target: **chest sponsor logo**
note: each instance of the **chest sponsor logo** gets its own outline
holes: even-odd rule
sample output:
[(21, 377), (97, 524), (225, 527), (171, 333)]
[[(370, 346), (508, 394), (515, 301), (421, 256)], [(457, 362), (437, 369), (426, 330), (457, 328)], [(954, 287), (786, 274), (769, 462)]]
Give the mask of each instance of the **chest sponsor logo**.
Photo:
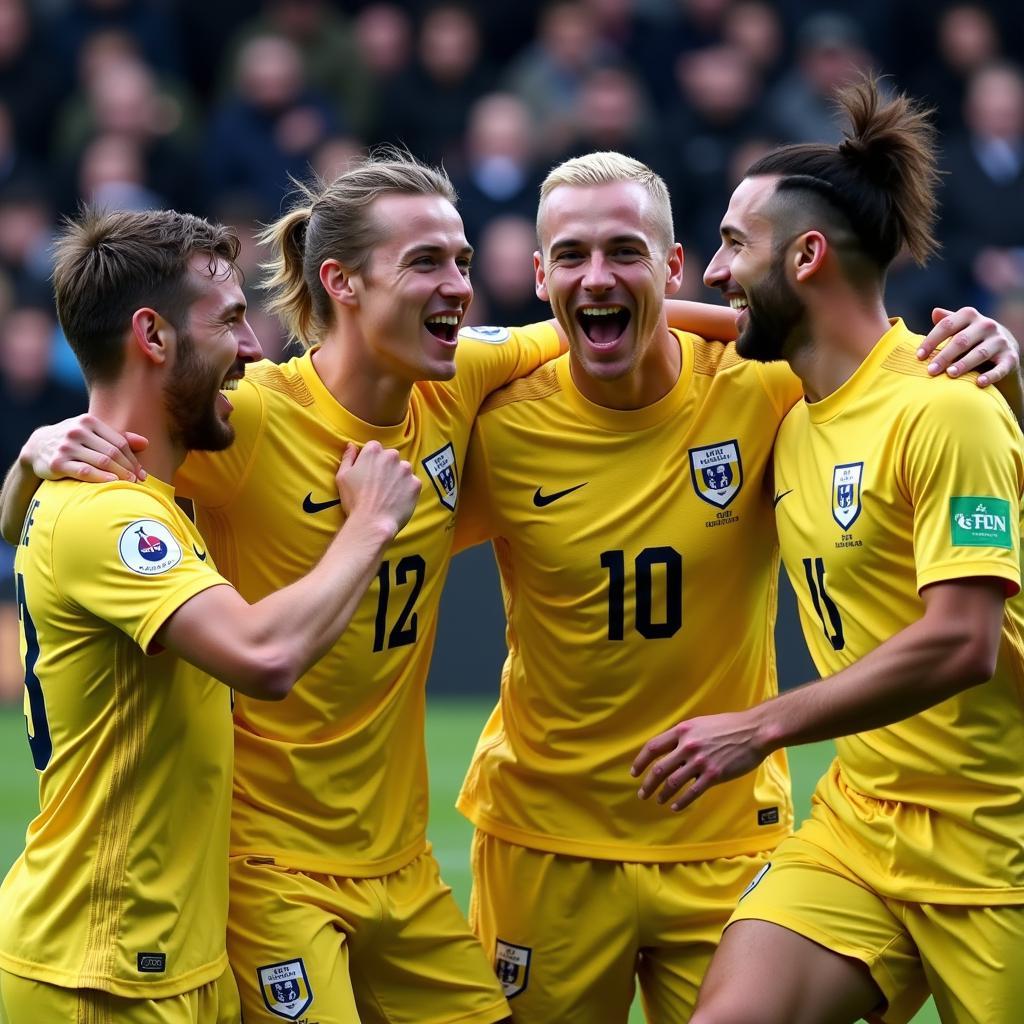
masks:
[(505, 998), (512, 998), (527, 989), (532, 952), (531, 948), (517, 945), (496, 939), (495, 970), (499, 981), (502, 985)]
[(313, 995), (302, 957), (257, 968), (258, 980), (265, 1004), (271, 1013), (284, 1019), (296, 1021), (313, 1002)]
[(832, 514), (834, 519), (844, 530), (848, 529), (858, 517), (861, 511), (861, 490), (864, 462), (835, 465), (833, 472), (832, 495)]
[(458, 468), (453, 446), (450, 442), (442, 448), (422, 460), (422, 464), (428, 475), (443, 506), (452, 511), (455, 511), (458, 495)]
[(738, 441), (735, 440), (689, 449), (691, 476), (696, 493), (703, 500), (719, 508), (726, 508), (740, 490), (743, 482), (742, 465)]
[(988, 496), (959, 496), (950, 498), (951, 542), (953, 546), (978, 546), (1012, 549), (1013, 543), (1010, 527), (1010, 505), (1006, 500)]
[(502, 344), (511, 336), (508, 327), (490, 326), (477, 326), (475, 327), (464, 327), (459, 333), (459, 338), (479, 341), (490, 344)]
[(127, 526), (120, 535), (118, 549), (121, 562), (133, 572), (143, 576), (152, 576), (164, 573), (175, 567), (182, 559), (182, 549), (170, 531), (164, 524), (149, 520), (136, 520)]

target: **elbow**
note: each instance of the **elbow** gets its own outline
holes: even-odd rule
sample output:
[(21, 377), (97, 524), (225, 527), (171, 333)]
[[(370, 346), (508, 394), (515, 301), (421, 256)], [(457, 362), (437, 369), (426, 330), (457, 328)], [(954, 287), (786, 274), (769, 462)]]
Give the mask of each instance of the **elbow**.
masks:
[(946, 675), (952, 685), (951, 690), (956, 693), (988, 682), (996, 672), (999, 650), (999, 637), (992, 638), (978, 635), (964, 636), (946, 663)]
[(236, 678), (227, 681), (237, 690), (252, 698), (265, 701), (280, 701), (287, 697), (300, 675), (300, 667), (295, 658), (282, 648), (253, 647), (237, 669)]

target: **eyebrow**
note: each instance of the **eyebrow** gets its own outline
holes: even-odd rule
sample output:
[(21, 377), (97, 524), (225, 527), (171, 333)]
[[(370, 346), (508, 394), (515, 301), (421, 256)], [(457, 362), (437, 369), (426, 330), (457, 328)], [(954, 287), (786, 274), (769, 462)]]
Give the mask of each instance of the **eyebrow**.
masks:
[(720, 234), (723, 239), (731, 238), (743, 241), (747, 239), (746, 234), (739, 229), (729, 224), (723, 223), (720, 228)]
[[(642, 235), (630, 233), (626, 233), (614, 236), (606, 241), (611, 245), (617, 245), (625, 243), (631, 243), (647, 247), (649, 244), (647, 239)], [(552, 241), (550, 245), (550, 250), (554, 250), (566, 247), (579, 247), (585, 244), (582, 240), (573, 238), (564, 238)]]
[[(427, 243), (416, 245), (402, 253), (401, 260), (407, 260), (418, 255), (445, 255), (447, 251), (446, 247), (440, 245)], [(472, 246), (467, 244), (459, 250), (457, 255), (460, 257), (471, 257), (475, 254)]]
[(223, 308), (219, 313), (219, 317), (223, 319), (227, 319), (240, 313), (244, 315), (248, 305), (242, 301), (238, 301)]

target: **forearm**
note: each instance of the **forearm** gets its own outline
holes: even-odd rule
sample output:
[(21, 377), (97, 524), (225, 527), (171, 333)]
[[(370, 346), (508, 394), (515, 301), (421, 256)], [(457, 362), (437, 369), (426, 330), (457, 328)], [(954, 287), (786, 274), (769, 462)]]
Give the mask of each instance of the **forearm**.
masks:
[(735, 312), (728, 306), (684, 300), (666, 300), (665, 307), (668, 323), (670, 327), (700, 335), (705, 338), (726, 341), (734, 340), (737, 336)]
[(920, 712), (990, 678), (993, 668), (979, 652), (978, 637), (970, 636), (954, 622), (934, 622), (923, 619), (906, 628), (849, 667), (824, 680), (809, 683), (749, 710), (766, 751), (848, 735), (889, 725)]
[(247, 620), (247, 631), (254, 644), (277, 653), (291, 682), (302, 676), (334, 645), (347, 627), (379, 568), (384, 552), (394, 537), (395, 530), (385, 522), (352, 517), (346, 521), (314, 569), (304, 577), (252, 605)]
[(21, 528), (32, 498), (41, 481), (32, 471), (31, 467), (23, 464), (20, 458), (9, 469), (0, 492), (0, 534), (12, 545), (18, 542)]

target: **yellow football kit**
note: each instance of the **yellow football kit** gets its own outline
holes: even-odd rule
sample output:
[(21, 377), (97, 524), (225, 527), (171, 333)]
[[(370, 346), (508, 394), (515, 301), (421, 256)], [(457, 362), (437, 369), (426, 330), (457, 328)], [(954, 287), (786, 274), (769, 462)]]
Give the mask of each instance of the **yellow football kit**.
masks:
[[(563, 856), (654, 865), (746, 857), (775, 846), (792, 827), (786, 758), (773, 754), (758, 771), (707, 794), (708, 802), (681, 815), (640, 799), (629, 767), (645, 741), (684, 718), (745, 708), (776, 694), (773, 635), (778, 561), (770, 492), (765, 476), (777, 426), (801, 391), (786, 365), (763, 366), (738, 359), (733, 348), (677, 332), (682, 369), (672, 390), (652, 406), (624, 412), (587, 402), (573, 384), (567, 355), (493, 395), (478, 416), (457, 532), (459, 547), (493, 537), (505, 598), (508, 652), (499, 701), (481, 737), (457, 805), (489, 839)], [(485, 936), (519, 1021), (600, 1019), (604, 987), (592, 976), (608, 958), (547, 961), (541, 951), (564, 937), (565, 906), (539, 899), (539, 888), (490, 872), (475, 879), (476, 920), (494, 923)], [(640, 933), (647, 957), (681, 955), (676, 937), (659, 940), (641, 918), (631, 931), (620, 929), (615, 955), (626, 960), (630, 988)], [(737, 877), (719, 904), (715, 921), (719, 931), (749, 875)], [(589, 900), (604, 906), (603, 867), (597, 866)], [(569, 990), (576, 1003), (552, 1001), (546, 993)], [(568, 975), (572, 986), (557, 985), (554, 975)]]
[[(192, 453), (175, 482), (196, 503), (198, 522), (222, 569), (248, 601), (256, 600), (305, 574), (318, 560), (343, 521), (334, 475), (347, 442), (363, 444), (374, 438), (409, 461), (424, 483), (414, 516), (386, 552), (379, 571), (342, 638), (281, 702), (268, 707), (239, 695), (235, 709), (235, 777), (231, 845), (236, 859), (263, 858), (296, 871), (346, 878), (378, 878), (400, 870), (425, 853), (428, 794), (424, 740), (424, 688), (436, 626), (439, 599), (451, 551), (466, 450), (473, 419), (485, 395), (557, 354), (560, 346), (555, 330), (545, 323), (513, 336), (505, 329), (465, 329), (460, 336), (455, 380), (416, 384), (404, 422), (384, 428), (360, 421), (339, 404), (321, 382), (309, 353), (280, 366), (264, 362), (251, 368), (232, 399), (236, 444), (222, 453)], [(302, 923), (268, 935), (262, 953), (248, 938), (259, 933), (262, 908), (233, 897), (228, 945), (240, 983), (246, 1020), (272, 1019), (262, 997), (252, 1006), (245, 994), (269, 983), (312, 988), (311, 1014), (318, 1020), (331, 1018), (330, 963), (308, 961), (314, 952), (289, 939), (309, 931)], [(441, 996), (425, 974), (417, 982), (408, 979), (409, 1000), (420, 1002), (405, 1019), (421, 1024), (457, 1018), (458, 994)], [(387, 976), (384, 945), (379, 943), (380, 961), (366, 948), (351, 971), (358, 1000), (373, 989), (375, 969)], [(464, 977), (492, 976), (482, 955), (460, 957)], [(270, 965), (294, 961), (293, 976), (276, 981)], [(465, 1021), (500, 1019), (502, 1010)], [(317, 913), (296, 905), (295, 914)]]
[[(987, 908), (998, 926), (956, 940), (982, 970), (971, 973), (971, 958), (951, 956), (949, 944), (957, 926), (911, 934), (925, 963), (949, 962), (935, 996), (952, 999), (959, 988), (983, 985), (992, 965), (1003, 963), (1016, 978), (1016, 997), (981, 1018), (950, 1016), (950, 1020), (984, 1019), (989, 1024), (1015, 1019), (1024, 990), (1019, 952), (1024, 948), (1024, 638), (1024, 599), (1019, 595), (1021, 495), (1024, 491), (1024, 448), (1017, 425), (999, 395), (947, 379), (931, 380), (914, 354), (920, 340), (897, 320), (850, 379), (826, 400), (796, 407), (781, 427), (775, 458), (776, 487), (782, 496), (776, 510), (783, 558), (798, 596), (804, 636), (823, 677), (843, 669), (922, 617), (921, 590), (930, 584), (984, 576), (1004, 580), (1007, 594), (997, 668), (993, 678), (902, 722), (837, 740), (837, 760), (817, 787), (811, 819), (773, 856), (773, 866), (740, 906), (737, 916), (767, 918), (814, 937), (844, 935), (843, 906), (815, 897), (805, 902), (828, 907), (828, 923), (809, 918), (802, 928), (793, 897), (793, 865), (819, 849), (822, 863), (839, 863), (861, 889), (873, 892), (881, 920), (899, 903), (954, 907), (957, 920), (968, 921), (967, 908)], [(882, 945), (863, 952), (891, 1006), (887, 1020), (907, 1019), (893, 1003), (901, 996), (885, 967)]]
[[(15, 568), (26, 678), (26, 716), (32, 757), (39, 776), (40, 814), (29, 824), (25, 848), (0, 888), (0, 968), (9, 975), (71, 989), (94, 989), (131, 1000), (152, 1000), (179, 995), (214, 981), (226, 970), (227, 861), (232, 749), (229, 689), (153, 643), (159, 628), (182, 604), (210, 586), (225, 585), (196, 530), (175, 505), (172, 487), (150, 477), (144, 485), (43, 482), (32, 501), (17, 550)], [(6, 1007), (12, 1024), (42, 1019)]]

